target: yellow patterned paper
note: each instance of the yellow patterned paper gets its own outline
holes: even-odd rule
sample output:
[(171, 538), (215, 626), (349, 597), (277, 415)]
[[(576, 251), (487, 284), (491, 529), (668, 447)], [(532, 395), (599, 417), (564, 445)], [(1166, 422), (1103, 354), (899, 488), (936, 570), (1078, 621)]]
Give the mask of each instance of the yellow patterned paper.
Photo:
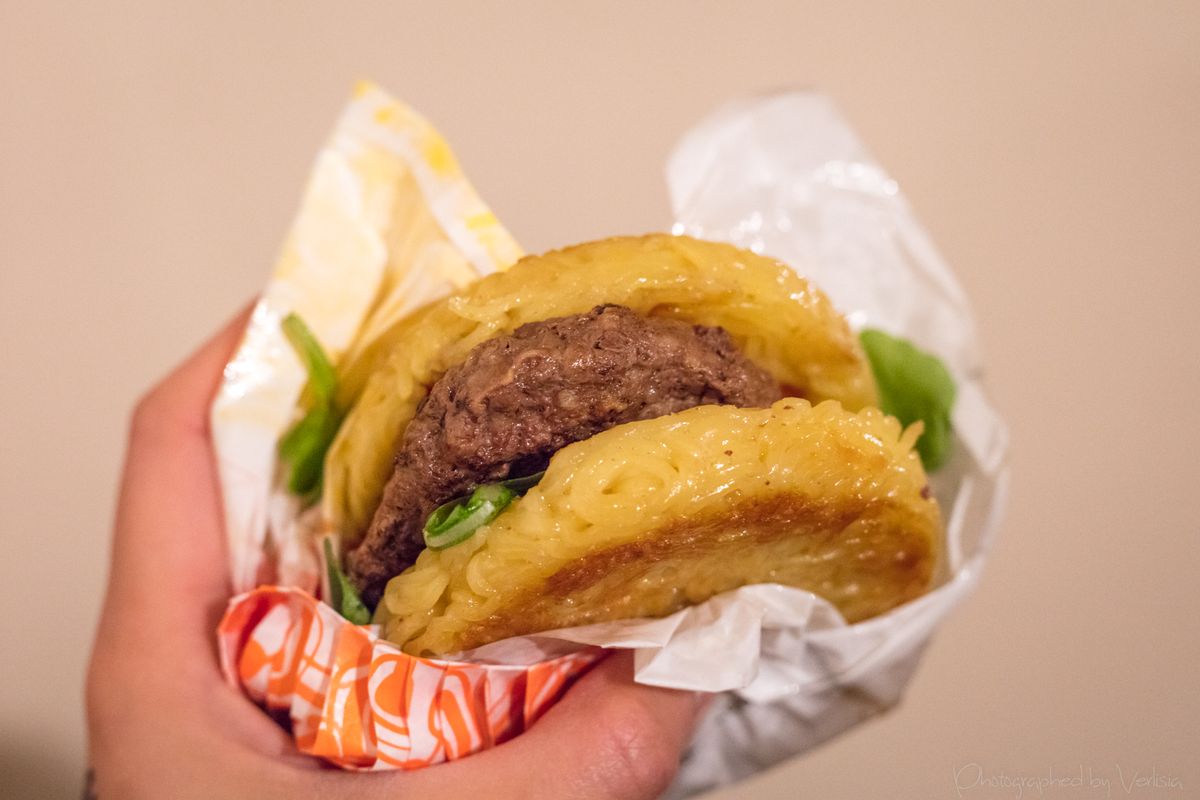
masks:
[(305, 193), (274, 270), (213, 407), (213, 436), (220, 467), (235, 590), (244, 592), (267, 580), (314, 588), (318, 561), (301, 529), (314, 523), (311, 515), (300, 517), (294, 500), (275, 490), (275, 443), (291, 421), (306, 375), (280, 332), (280, 320), (293, 311), (305, 320), (337, 365), (346, 360), (407, 312), (516, 261), (523, 253), (466, 179), (447, 143), (427, 120), (370, 83), (361, 83), (318, 156)]

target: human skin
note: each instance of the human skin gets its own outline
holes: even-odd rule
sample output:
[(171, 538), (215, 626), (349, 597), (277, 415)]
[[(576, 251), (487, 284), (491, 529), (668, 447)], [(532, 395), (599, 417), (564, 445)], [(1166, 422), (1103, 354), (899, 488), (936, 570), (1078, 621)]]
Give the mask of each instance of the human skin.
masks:
[(670, 783), (704, 703), (702, 695), (636, 685), (631, 679), (632, 663), (627, 653), (608, 657), (569, 689), (561, 701), (525, 733), (507, 743), (465, 759), (410, 772), (346, 773), (299, 753), (287, 733), (220, 676), (215, 647), (215, 628), (230, 594), (220, 498), (209, 433), (209, 408), (224, 366), (239, 341), (249, 313), (248, 308), (138, 402), (132, 418), (114, 528), (108, 586), (88, 673), (86, 689), (90, 760), (94, 773), (93, 791), (99, 798), (319, 798), (323, 800), (390, 798), (456, 799), (482, 792), (490, 799), (654, 798)]

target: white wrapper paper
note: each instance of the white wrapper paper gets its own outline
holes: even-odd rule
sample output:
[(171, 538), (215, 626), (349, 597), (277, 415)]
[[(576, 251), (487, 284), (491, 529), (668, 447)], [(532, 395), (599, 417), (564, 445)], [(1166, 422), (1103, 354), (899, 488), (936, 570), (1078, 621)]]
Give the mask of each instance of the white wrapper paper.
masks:
[[(963, 293), (897, 189), (825, 97), (809, 91), (739, 101), (716, 112), (687, 133), (669, 159), (667, 174), (677, 233), (727, 241), (780, 259), (825, 289), (855, 327), (872, 326), (903, 336), (943, 358), (958, 383), (954, 456), (931, 480), (947, 524), (946, 558), (934, 591), (879, 617), (848, 626), (832, 606), (809, 592), (775, 585), (748, 586), (662, 619), (607, 623), (500, 642), (463, 655), (463, 661), (528, 665), (580, 644), (635, 649), (636, 681), (659, 686), (722, 693), (702, 724), (668, 797), (682, 797), (732, 782), (793, 756), (898, 703), (926, 643), (939, 622), (971, 591), (979, 577), (1003, 504), (1007, 480), (1005, 428), (984, 397), (973, 319)], [(232, 377), (214, 408), (214, 429), (226, 497), (236, 498), (228, 520), (236, 587), (246, 591), (263, 569), (265, 541), (283, 538), (274, 545), (280, 553), (311, 551), (311, 542), (286, 540), (311, 534), (314, 525), (298, 525), (275, 489), (273, 445), (289, 419), (302, 378), (295, 363), (284, 366), (277, 321), (288, 309), (326, 308), (316, 297), (337, 287), (350, 311), (316, 317), (314, 329), (344, 348), (352, 341), (352, 330), (339, 330), (336, 320), (360, 321), (365, 297), (375, 290), (386, 255), (367, 247), (357, 251), (354, 270), (309, 270), (305, 283), (273, 280), (267, 306), (255, 314), (245, 347), (226, 373)], [(413, 306), (446, 291), (445, 281), (414, 282)], [(507, 265), (476, 252), (464, 260), (480, 274)]]
[[(848, 627), (828, 604), (804, 592), (776, 587), (748, 587), (681, 614), (678, 633), (661, 648), (638, 651), (647, 679), (655, 684), (730, 689), (703, 725), (670, 796), (681, 797), (739, 779), (806, 750), (898, 702), (935, 627), (976, 585), (1002, 510), (1007, 486), (1007, 432), (983, 393), (975, 327), (965, 296), (893, 181), (873, 159), (827, 98), (814, 92), (793, 92), (741, 101), (722, 108), (690, 131), (673, 152), (666, 171), (678, 233), (728, 241), (783, 260), (823, 287), (855, 327), (877, 327), (905, 337), (943, 358), (957, 381), (958, 397), (953, 416), (956, 443), (954, 458), (931, 479), (947, 521), (947, 562), (939, 586), (926, 596), (879, 617)], [(705, 643), (722, 670), (705, 670), (700, 652)], [(744, 664), (734, 686), (728, 663)], [(713, 638), (731, 639), (717, 648)], [(761, 637), (752, 630), (761, 619)]]

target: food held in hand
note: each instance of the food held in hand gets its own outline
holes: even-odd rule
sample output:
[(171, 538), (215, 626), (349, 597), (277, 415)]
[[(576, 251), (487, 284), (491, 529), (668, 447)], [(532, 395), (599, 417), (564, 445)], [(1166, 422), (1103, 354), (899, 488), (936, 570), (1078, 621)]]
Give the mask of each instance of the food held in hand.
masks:
[[(529, 258), (394, 323), (339, 369), (334, 386), (308, 392), (308, 410), (281, 448), (295, 492), (320, 493), (321, 512), (346, 545), (344, 587), (355, 586), (390, 639), (409, 652), (441, 656), (509, 637), (593, 622), (667, 614), (747, 583), (778, 583), (808, 589), (832, 602), (850, 622), (868, 618), (924, 593), (940, 556), (940, 518), (915, 446), (922, 429), (881, 413), (873, 371), (857, 338), (819, 290), (778, 262), (731, 246), (666, 235), (603, 240)], [(314, 479), (296, 473), (323, 458), (323, 471)]]

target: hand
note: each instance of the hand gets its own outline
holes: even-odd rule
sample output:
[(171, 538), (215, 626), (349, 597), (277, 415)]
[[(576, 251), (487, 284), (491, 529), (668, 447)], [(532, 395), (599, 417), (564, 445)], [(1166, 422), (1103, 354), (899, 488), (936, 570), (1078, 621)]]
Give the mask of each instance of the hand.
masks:
[(140, 401), (133, 417), (116, 518), (109, 584), (87, 679), (87, 715), (96, 794), (101, 798), (356, 798), (523, 798), (649, 798), (661, 793), (673, 776), (702, 704), (698, 695), (633, 685), (628, 655), (609, 657), (573, 686), (562, 700), (527, 732), (500, 746), (462, 760), (411, 772), (349, 773), (331, 769), (297, 751), (289, 736), (248, 699), (223, 681), (215, 656), (215, 627), (230, 595), (220, 499), (208, 429), (208, 410), (224, 366), (240, 338), (248, 309)]

